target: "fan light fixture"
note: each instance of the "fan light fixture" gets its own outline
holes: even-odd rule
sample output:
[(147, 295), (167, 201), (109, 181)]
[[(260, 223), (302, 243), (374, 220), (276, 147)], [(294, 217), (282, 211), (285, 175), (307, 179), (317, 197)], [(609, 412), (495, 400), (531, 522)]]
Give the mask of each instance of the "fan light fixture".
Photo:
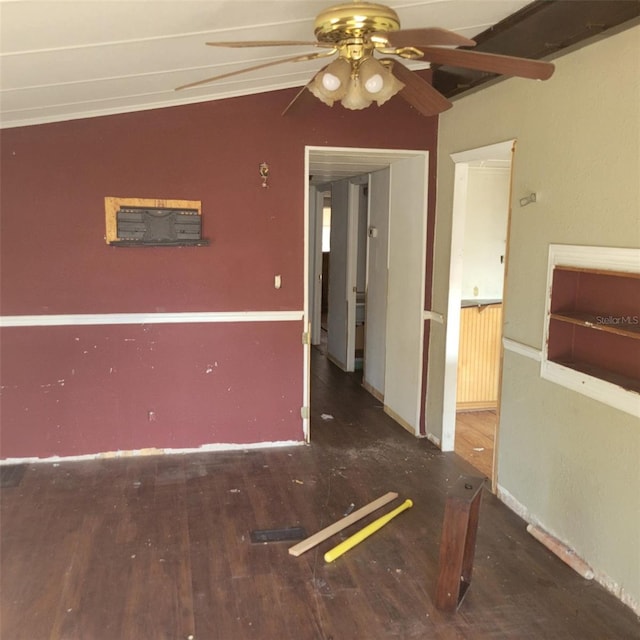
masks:
[(374, 101), (380, 106), (399, 92), (404, 86), (383, 64), (372, 56), (368, 56), (358, 60), (350, 60), (341, 56), (316, 75), (308, 87), (312, 94), (328, 106), (332, 106), (336, 101), (340, 101), (343, 107), (353, 110), (359, 110), (368, 107)]
[[(398, 93), (418, 112), (426, 116), (435, 116), (452, 107), (452, 103), (426, 80), (399, 61), (388, 56), (471, 69), (493, 74), (544, 80), (553, 75), (554, 65), (547, 62), (470, 50), (477, 42), (452, 31), (437, 27), (401, 29), (398, 14), (390, 7), (367, 1), (355, 0), (349, 3), (329, 7), (316, 17), (314, 28), (315, 41), (286, 40), (282, 41), (206, 42), (208, 46), (221, 47), (314, 46), (320, 51), (271, 60), (252, 66), (182, 85), (178, 90), (196, 87), (244, 73), (257, 71), (284, 63), (304, 62), (337, 56), (305, 85), (284, 110), (283, 116), (307, 89), (326, 105), (333, 106), (337, 100), (346, 108), (354, 110), (364, 109), (374, 102), (381, 105)], [(385, 56), (377, 60), (374, 54)]]
[(400, 91), (404, 86), (373, 54), (375, 47), (386, 45), (386, 38), (382, 35), (373, 39), (367, 38), (368, 34), (384, 33), (397, 30), (400, 26), (397, 14), (391, 9), (382, 5), (356, 3), (334, 6), (321, 13), (316, 19), (314, 32), (319, 41), (334, 43), (339, 52), (339, 57), (316, 75), (307, 87), (313, 95), (329, 106), (333, 106), (335, 101), (340, 101), (343, 107), (353, 110), (363, 109), (375, 102), (380, 106)]

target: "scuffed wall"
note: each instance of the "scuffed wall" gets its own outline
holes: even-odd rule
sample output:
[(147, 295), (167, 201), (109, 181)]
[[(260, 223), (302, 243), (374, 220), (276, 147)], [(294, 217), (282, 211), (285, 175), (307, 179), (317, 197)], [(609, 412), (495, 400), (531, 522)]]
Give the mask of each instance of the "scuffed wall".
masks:
[[(401, 99), (357, 113), (313, 103), (282, 119), (280, 114), (296, 92), (292, 90), (193, 105), (5, 130), (0, 133), (2, 188), (0, 194), (1, 232), (1, 311), (3, 318), (29, 316), (25, 325), (2, 328), (0, 457), (4, 459), (74, 455), (149, 448), (189, 448), (222, 443), (290, 442), (303, 440), (301, 415), (303, 360), (301, 339), (304, 286), (304, 145), (349, 146), (370, 148), (435, 149), (437, 118), (422, 118)], [(203, 235), (212, 242), (206, 247), (122, 248), (105, 244), (104, 196), (202, 200)], [(251, 314), (251, 322), (194, 321), (190, 314)], [(109, 319), (112, 314), (151, 314), (150, 322), (137, 315), (123, 325)], [(269, 189), (263, 189), (259, 171), (261, 161), (270, 165)], [(174, 322), (155, 322), (159, 314), (183, 314)], [(92, 315), (94, 324), (82, 325), (78, 316)], [(281, 275), (282, 288), (274, 288), (274, 275)], [(431, 162), (430, 179), (435, 182), (435, 162)], [(429, 204), (432, 221), (435, 199)]]
[[(446, 309), (454, 167), (449, 154), (516, 138), (517, 142), (514, 164), (511, 232), (505, 300), (505, 337), (525, 347), (521, 353), (506, 351), (498, 439), (497, 479), (500, 491), (526, 516), (563, 541), (592, 566), (598, 579), (637, 611), (640, 600), (640, 500), (637, 489), (640, 484), (640, 426), (634, 417), (539, 378), (540, 364), (522, 353), (542, 352), (548, 247), (550, 243), (629, 247), (640, 247), (640, 58), (638, 54), (640, 27), (635, 27), (555, 60), (556, 72), (547, 83), (511, 79), (457, 101), (452, 111), (440, 118), (438, 198), (434, 277), (434, 310)], [(438, 386), (444, 366), (444, 327), (435, 324), (432, 330), (428, 414), (433, 431), (441, 424), (442, 388)], [(517, 200), (533, 191), (538, 194), (538, 202), (521, 209)]]

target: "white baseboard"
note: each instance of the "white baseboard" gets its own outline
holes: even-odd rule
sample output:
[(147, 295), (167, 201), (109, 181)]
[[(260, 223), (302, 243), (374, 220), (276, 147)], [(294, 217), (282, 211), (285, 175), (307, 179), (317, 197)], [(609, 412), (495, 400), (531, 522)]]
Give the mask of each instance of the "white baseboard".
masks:
[(238, 451), (256, 449), (305, 445), (305, 441), (275, 441), (244, 444), (231, 443), (209, 444), (194, 448), (148, 448), (136, 450), (122, 450), (72, 456), (54, 456), (43, 458), (36, 457), (14, 458), (8, 458), (0, 460), (0, 466), (12, 464), (53, 463), (110, 459), (160, 455), (174, 455), (211, 452)]
[(438, 437), (431, 433), (427, 432), (426, 437), (427, 439), (439, 448), (441, 448), (441, 441)]

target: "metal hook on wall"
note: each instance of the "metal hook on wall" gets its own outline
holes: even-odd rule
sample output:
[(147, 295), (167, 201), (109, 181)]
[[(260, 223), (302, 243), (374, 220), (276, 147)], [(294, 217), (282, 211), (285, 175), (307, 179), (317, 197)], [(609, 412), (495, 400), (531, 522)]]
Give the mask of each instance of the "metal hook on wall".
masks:
[(521, 207), (527, 206), (528, 204), (535, 203), (537, 199), (537, 196), (535, 192), (532, 192), (532, 193), (522, 198), (520, 198), (519, 203)]

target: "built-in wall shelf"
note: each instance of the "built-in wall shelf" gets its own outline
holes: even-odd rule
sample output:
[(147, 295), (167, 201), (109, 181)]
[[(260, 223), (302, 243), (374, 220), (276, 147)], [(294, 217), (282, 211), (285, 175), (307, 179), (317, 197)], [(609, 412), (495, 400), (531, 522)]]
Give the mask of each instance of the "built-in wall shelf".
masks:
[(575, 311), (573, 312), (551, 313), (551, 319), (572, 324), (589, 329), (601, 331), (640, 340), (640, 323), (635, 322), (631, 319), (624, 321), (612, 316), (603, 316), (597, 313), (591, 312)]
[(541, 367), (541, 376), (640, 417), (640, 250), (560, 245), (551, 245), (549, 263), (547, 310), (545, 326), (545, 346)]
[(620, 387), (623, 389), (640, 393), (640, 380), (622, 375), (617, 373), (589, 363), (577, 361), (560, 361), (556, 363), (580, 373), (586, 374), (595, 378), (602, 380)]

